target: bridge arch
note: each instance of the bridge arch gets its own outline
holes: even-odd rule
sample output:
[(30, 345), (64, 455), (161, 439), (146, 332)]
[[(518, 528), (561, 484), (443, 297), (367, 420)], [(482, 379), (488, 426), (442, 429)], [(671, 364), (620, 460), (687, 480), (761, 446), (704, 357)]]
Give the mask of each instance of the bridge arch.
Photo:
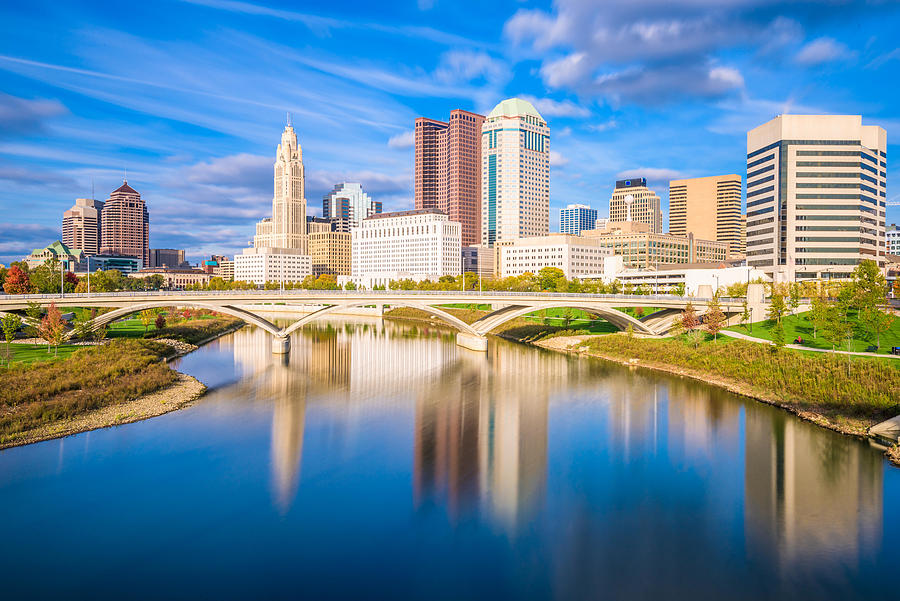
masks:
[(478, 335), (483, 336), (489, 333), (501, 325), (524, 315), (545, 309), (568, 308), (576, 308), (591, 312), (599, 315), (621, 330), (625, 330), (629, 324), (637, 331), (652, 335), (657, 335), (654, 331), (639, 320), (625, 313), (607, 305), (600, 305), (593, 303), (579, 302), (575, 298), (573, 303), (561, 298), (559, 302), (543, 303), (526, 306), (519, 306), (515, 308), (506, 307), (481, 318), (472, 324)]
[[(400, 306), (419, 309), (435, 316), (449, 325), (474, 336), (482, 336), (475, 328), (453, 315), (441, 309), (422, 303), (391, 299), (389, 305), (394, 306)], [(347, 308), (371, 305), (372, 301), (362, 301), (358, 302), (350, 302), (337, 304), (324, 307), (304, 316), (279, 332), (278, 336), (286, 337), (305, 325), (324, 315)]]
[(164, 307), (179, 307), (202, 308), (208, 309), (235, 317), (253, 325), (260, 327), (274, 336), (279, 336), (280, 329), (269, 321), (248, 311), (231, 306), (191, 301), (152, 301), (123, 307), (98, 316), (89, 322), (89, 328), (93, 329), (110, 323), (122, 317), (142, 311), (146, 309)]

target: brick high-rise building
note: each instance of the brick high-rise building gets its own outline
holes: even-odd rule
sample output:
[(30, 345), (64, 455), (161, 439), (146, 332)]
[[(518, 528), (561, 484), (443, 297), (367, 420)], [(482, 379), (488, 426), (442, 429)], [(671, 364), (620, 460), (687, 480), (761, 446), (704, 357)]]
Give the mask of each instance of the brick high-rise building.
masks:
[(451, 221), (462, 223), (462, 245), (470, 245), (480, 243), (481, 172), (481, 131), (485, 116), (458, 109), (451, 111), (449, 123), (425, 118), (416, 118), (415, 135), (415, 209), (437, 209), (447, 214)]
[(86, 255), (95, 255), (100, 252), (101, 242), (101, 215), (104, 203), (99, 200), (79, 198), (71, 209), (64, 212), (62, 227), (62, 242), (69, 248), (82, 250)]
[(102, 231), (101, 253), (136, 257), (141, 259), (143, 265), (149, 265), (149, 214), (145, 203), (138, 192), (128, 185), (126, 179), (122, 186), (113, 191), (105, 204), (101, 213)]

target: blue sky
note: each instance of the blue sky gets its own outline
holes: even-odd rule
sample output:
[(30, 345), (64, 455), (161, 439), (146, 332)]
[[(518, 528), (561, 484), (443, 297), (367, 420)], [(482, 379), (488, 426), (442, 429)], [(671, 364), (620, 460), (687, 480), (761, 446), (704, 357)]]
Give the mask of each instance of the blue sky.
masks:
[[(0, 258), (4, 264), (60, 237), (61, 214), (79, 197), (89, 196), (93, 177), (96, 198), (105, 199), (128, 169), (128, 182), (143, 194), (151, 213), (151, 246), (185, 248), (194, 261), (215, 252), (235, 253), (252, 237), (254, 221), (270, 212), (274, 151), (289, 110), (299, 135), (307, 171), (307, 196), (312, 215), (321, 213), (321, 198), (337, 181), (357, 181), (389, 210), (413, 206), (413, 123), (416, 116), (444, 119), (455, 107), (484, 112), (507, 96), (531, 99), (552, 127), (551, 229), (558, 228), (558, 209), (571, 201), (589, 204), (605, 215), (615, 178), (645, 175), (665, 200), (669, 178), (745, 172), (746, 131), (780, 113), (853, 113), (888, 130), (888, 198), (897, 197), (892, 159), (900, 133), (900, 11), (896, 2), (791, 2), (764, 0), (588, 0), (469, 2), (437, 0), (390, 2), (245, 2), (234, 0), (157, 0), (146, 2), (5, 2), (0, 11)], [(900, 221), (900, 209), (889, 209), (887, 222)]]

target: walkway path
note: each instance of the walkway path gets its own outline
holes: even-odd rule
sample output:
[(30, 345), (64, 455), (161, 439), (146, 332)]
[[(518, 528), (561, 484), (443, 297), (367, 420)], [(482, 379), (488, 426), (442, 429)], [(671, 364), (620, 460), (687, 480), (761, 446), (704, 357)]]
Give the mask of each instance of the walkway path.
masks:
[[(862, 356), (895, 359), (900, 359), (900, 355), (895, 355), (866, 352), (854, 352), (816, 348), (795, 344), (786, 344), (785, 348), (815, 352)], [(772, 341), (751, 336), (728, 330), (721, 330), (720, 334), (739, 339), (770, 345), (775, 345)]]

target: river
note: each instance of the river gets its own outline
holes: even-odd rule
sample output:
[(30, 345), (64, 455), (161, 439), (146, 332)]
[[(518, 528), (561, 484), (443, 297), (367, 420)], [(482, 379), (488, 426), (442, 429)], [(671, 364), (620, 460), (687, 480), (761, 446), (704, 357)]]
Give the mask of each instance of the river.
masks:
[(900, 473), (869, 445), (810, 425), (786, 413), (699, 382), (493, 340), (486, 355), (456, 347), (452, 331), (415, 324), (353, 318), (317, 323), (294, 335), (290, 356), (272, 356), (268, 335), (248, 326), (181, 359), (176, 367), (206, 382), (212, 391), (193, 407), (153, 419), (0, 452), (0, 572), (5, 599), (83, 598), (530, 599), (896, 599), (895, 573), (900, 563)]

